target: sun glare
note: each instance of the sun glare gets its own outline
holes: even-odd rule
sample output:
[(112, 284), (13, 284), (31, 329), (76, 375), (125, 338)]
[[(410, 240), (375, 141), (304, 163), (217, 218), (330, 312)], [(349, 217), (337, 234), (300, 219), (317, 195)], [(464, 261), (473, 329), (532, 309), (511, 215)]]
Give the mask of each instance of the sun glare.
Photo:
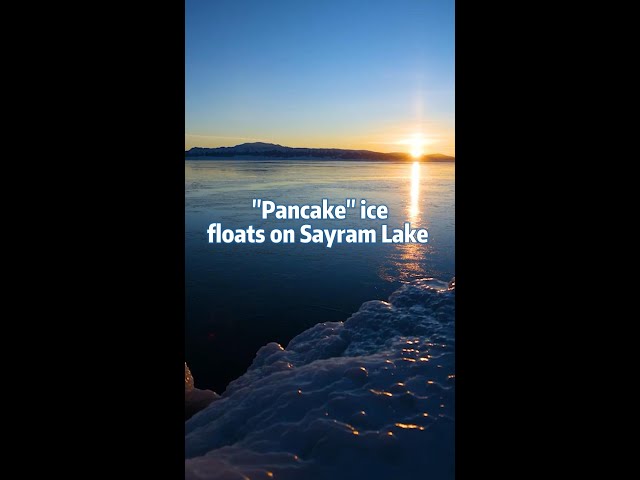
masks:
[(415, 159), (420, 158), (423, 154), (423, 148), (421, 143), (417, 141), (416, 141), (411, 144), (410, 155)]
[(410, 137), (402, 140), (398, 144), (407, 145), (410, 156), (414, 159), (418, 159), (422, 157), (425, 153), (424, 149), (425, 145), (432, 143), (429, 139), (425, 138), (422, 134), (415, 134)]

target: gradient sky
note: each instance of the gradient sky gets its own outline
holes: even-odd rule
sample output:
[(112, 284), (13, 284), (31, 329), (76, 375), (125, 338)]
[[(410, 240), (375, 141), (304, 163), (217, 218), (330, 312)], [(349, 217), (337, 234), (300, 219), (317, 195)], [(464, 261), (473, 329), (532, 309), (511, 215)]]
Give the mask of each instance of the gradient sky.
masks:
[(454, 0), (214, 0), (186, 0), (186, 103), (185, 148), (229, 146), (252, 141), (262, 141), (297, 147), (327, 147), (364, 149), (387, 152), (409, 150), (406, 139), (416, 134), (427, 138), (424, 152), (454, 155), (455, 100), (454, 93)]

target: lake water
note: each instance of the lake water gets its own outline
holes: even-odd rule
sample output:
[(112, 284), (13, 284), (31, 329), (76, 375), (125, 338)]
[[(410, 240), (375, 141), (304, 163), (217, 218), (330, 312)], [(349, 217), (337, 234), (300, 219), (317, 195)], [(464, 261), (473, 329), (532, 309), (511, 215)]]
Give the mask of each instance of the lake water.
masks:
[[(210, 388), (221, 394), (229, 382), (244, 373), (260, 347), (273, 340), (285, 346), (291, 338), (319, 322), (346, 320), (366, 300), (385, 299), (403, 283), (426, 277), (432, 277), (447, 282), (455, 275), (455, 163), (402, 163), (327, 161), (185, 161), (185, 192), (186, 359), (199, 388)], [(375, 228), (379, 234), (381, 224), (386, 223), (391, 228), (401, 228), (406, 220), (413, 226), (429, 229), (428, 244), (336, 244), (330, 250), (323, 244), (274, 244), (269, 241), (259, 244), (208, 244), (207, 229), (210, 223), (221, 223), (223, 228), (263, 228), (267, 233), (274, 228), (293, 228), (297, 233), (300, 225), (309, 224), (316, 228)], [(320, 204), (324, 197), (334, 204), (344, 204), (346, 198), (366, 199), (369, 204), (386, 204), (389, 209), (389, 220), (360, 220), (357, 209), (347, 211), (347, 220), (262, 220), (259, 210), (251, 207), (254, 197), (282, 204)]]

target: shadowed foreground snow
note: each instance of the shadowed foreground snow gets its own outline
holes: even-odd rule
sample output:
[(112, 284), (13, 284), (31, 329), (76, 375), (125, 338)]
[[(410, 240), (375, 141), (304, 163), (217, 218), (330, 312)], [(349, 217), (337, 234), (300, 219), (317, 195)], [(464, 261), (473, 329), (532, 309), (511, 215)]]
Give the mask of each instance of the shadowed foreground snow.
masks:
[(433, 287), (440, 282), (424, 280), (402, 287), (391, 296), (388, 302), (368, 301), (345, 322), (321, 323), (295, 337), (285, 349), (274, 342), (262, 347), (247, 372), (229, 385), (223, 395), (186, 422), (186, 479), (357, 479), (399, 479), (403, 478), (454, 479), (454, 309), (455, 287)]

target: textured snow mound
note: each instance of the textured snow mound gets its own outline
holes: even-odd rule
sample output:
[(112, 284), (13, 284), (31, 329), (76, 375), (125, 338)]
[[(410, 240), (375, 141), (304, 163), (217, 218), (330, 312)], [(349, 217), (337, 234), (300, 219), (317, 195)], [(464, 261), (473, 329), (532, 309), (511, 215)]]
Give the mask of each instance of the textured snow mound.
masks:
[(319, 324), (293, 338), (285, 350), (275, 342), (262, 347), (247, 372), (229, 385), (224, 395), (186, 422), (186, 479), (309, 479), (400, 478), (454, 479), (454, 318), (455, 286), (435, 288), (433, 281), (424, 280), (401, 287), (387, 301), (368, 301), (345, 322)]
[(213, 401), (219, 398), (219, 395), (212, 391), (208, 390), (202, 390), (195, 388), (194, 379), (186, 363), (185, 364), (185, 419), (189, 418), (199, 411), (205, 408)]

